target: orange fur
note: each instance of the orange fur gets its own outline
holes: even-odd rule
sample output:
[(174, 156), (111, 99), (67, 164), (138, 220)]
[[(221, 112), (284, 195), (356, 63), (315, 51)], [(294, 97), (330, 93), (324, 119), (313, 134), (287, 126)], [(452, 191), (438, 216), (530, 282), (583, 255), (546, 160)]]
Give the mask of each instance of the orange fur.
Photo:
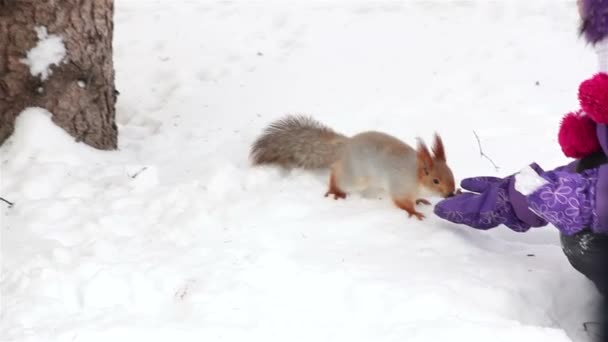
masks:
[(448, 166), (443, 142), (439, 135), (435, 134), (434, 144), (432, 148), (433, 154), (430, 153), (426, 145), (419, 139), (417, 152), (418, 164), (418, 183), (427, 188), (432, 189), (446, 197), (453, 195), (455, 191), (455, 181), (451, 170)]
[(432, 169), (434, 165), (434, 161), (425, 143), (420, 139), (418, 139), (418, 149), (417, 153), (419, 172), (419, 174), (421, 170), (424, 171), (424, 169)]
[(431, 202), (425, 199), (420, 198), (422, 199), (417, 199), (415, 203), (417, 204), (415, 205), (422, 204), (427, 205), (431, 205)]
[(423, 220), (426, 216), (421, 213), (415, 210), (415, 202), (411, 199), (397, 199), (393, 198), (393, 202), (394, 202), (396, 206), (403, 210), (404, 210), (408, 213), (409, 217), (415, 216), (418, 220)]
[(446, 162), (446, 157), (445, 150), (441, 137), (437, 134), (435, 134), (434, 139), (434, 144), (432, 148), (433, 153), (436, 159), (440, 160), (441, 161)]
[(325, 197), (327, 197), (332, 194), (335, 200), (340, 199), (345, 199), (346, 197), (346, 193), (339, 188), (337, 184), (338, 182), (338, 178), (340, 175), (340, 167), (339, 163), (336, 163), (332, 169), (330, 176), (329, 187), (328, 191), (325, 193)]

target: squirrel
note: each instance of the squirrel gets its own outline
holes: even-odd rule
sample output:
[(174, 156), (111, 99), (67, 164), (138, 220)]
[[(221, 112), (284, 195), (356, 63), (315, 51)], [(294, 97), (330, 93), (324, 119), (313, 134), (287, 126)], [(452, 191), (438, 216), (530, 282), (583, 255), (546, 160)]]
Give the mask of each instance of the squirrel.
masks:
[(348, 192), (375, 189), (383, 189), (388, 191), (395, 205), (408, 213), (408, 218), (414, 216), (420, 221), (426, 217), (415, 209), (417, 204), (431, 205), (430, 201), (418, 197), (423, 190), (439, 195), (444, 198), (453, 196), (455, 189), (454, 176), (446, 161), (445, 149), (441, 137), (435, 133), (432, 155), (424, 142), (419, 137), (416, 150), (399, 139), (385, 133), (374, 131), (367, 131), (348, 137), (333, 130), (309, 116), (299, 115), (289, 115), (270, 124), (251, 146), (250, 155), (253, 165), (274, 164), (288, 169), (297, 168), (313, 170), (330, 169), (329, 188), (324, 197), (333, 195), (334, 199), (345, 199)]

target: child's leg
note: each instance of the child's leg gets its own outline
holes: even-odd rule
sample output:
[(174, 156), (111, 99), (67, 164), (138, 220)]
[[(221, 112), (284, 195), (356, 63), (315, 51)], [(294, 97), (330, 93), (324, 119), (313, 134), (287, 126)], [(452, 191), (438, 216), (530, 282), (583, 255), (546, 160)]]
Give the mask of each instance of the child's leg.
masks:
[(595, 321), (587, 322), (584, 323), (585, 329), (594, 342), (608, 341), (608, 236), (594, 233), (590, 231), (584, 231), (572, 236), (561, 235), (561, 242), (563, 251), (572, 266), (578, 271), (584, 275), (593, 282), (600, 293), (599, 304), (599, 309)]
[(608, 297), (608, 235), (597, 234), (590, 231), (584, 231), (572, 236), (561, 235), (561, 242), (563, 251), (570, 263), (574, 268), (592, 281), (604, 297)]

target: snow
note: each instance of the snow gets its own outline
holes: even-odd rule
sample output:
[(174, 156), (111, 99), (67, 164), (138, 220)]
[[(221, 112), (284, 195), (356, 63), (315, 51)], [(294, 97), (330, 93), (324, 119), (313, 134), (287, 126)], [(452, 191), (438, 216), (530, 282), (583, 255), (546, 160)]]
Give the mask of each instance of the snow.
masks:
[(515, 190), (521, 193), (526, 196), (531, 194), (547, 183), (547, 181), (539, 175), (536, 172), (532, 167), (528, 166), (523, 169), (515, 175), (515, 185), (514, 183)]
[(64, 59), (67, 53), (62, 37), (58, 35), (54, 34), (49, 35), (46, 27), (41, 26), (33, 28), (36, 32), (38, 40), (37, 45), (27, 52), (26, 58), (21, 61), (30, 67), (31, 76), (40, 77), (44, 82), (52, 72), (51, 65), (59, 65)]
[(597, 53), (598, 57), (598, 61), (599, 67), (598, 71), (608, 73), (608, 39), (604, 39), (596, 43), (594, 47)]
[[(248, 146), (268, 123), (287, 113), (306, 113), (347, 135), (374, 128), (414, 144), (416, 135), (430, 141), (435, 130), (443, 136), (449, 163), (457, 177), (511, 174), (534, 161), (547, 170), (568, 162), (555, 142), (561, 116), (577, 106), (577, 85), (597, 69), (595, 52), (577, 37), (577, 12), (574, 2), (553, 0), (494, 2), (480, 0), (434, 2), (330, 1), (248, 2), (116, 0), (114, 47), (118, 101), (119, 150), (102, 152), (79, 143), (53, 124), (51, 113), (32, 107), (19, 115), (14, 134), (0, 149), (0, 195), (16, 204), (10, 209), (0, 201), (2, 240), (2, 320), (0, 341), (287, 341), (585, 341), (582, 323), (590, 320), (597, 293), (591, 284), (571, 267), (562, 253), (556, 228), (544, 227), (520, 235), (502, 227), (482, 232), (437, 219), (429, 206), (420, 206), (426, 221), (409, 219), (386, 198), (375, 200), (354, 195), (341, 202), (326, 198), (327, 174), (249, 166)], [(484, 152), (501, 168), (499, 173), (480, 153), (473, 131), (480, 135)]]

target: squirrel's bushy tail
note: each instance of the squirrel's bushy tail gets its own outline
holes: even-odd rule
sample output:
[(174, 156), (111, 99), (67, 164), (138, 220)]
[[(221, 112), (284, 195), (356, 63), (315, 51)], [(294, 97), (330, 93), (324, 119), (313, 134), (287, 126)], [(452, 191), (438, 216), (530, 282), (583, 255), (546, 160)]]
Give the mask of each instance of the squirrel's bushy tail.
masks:
[(295, 168), (314, 169), (327, 168), (338, 159), (338, 154), (347, 137), (338, 133), (310, 117), (301, 115), (291, 115), (271, 123), (266, 129), (261, 136), (253, 143), (250, 154), (254, 165), (267, 164), (276, 164), (288, 168)]

